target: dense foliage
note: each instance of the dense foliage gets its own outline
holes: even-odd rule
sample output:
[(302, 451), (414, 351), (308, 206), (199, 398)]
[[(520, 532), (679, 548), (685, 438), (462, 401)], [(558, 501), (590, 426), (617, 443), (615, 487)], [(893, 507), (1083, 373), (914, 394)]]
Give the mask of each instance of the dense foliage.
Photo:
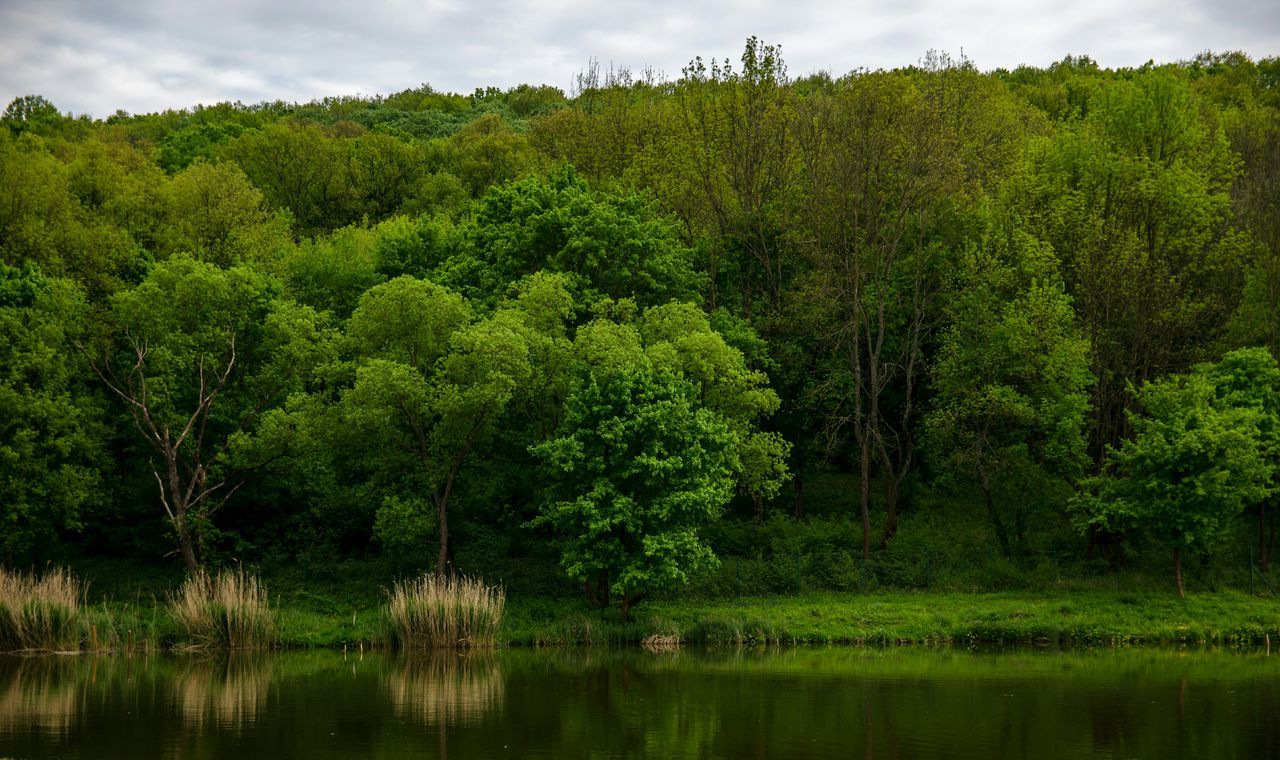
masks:
[(1255, 545), (1264, 572), (1276, 545), (1280, 400), (1280, 60), (1208, 54), (1183, 63), (1111, 71), (1073, 56), (1049, 67), (985, 72), (936, 53), (905, 69), (791, 78), (777, 48), (750, 39), (740, 62), (695, 60), (673, 81), (585, 71), (572, 98), (548, 86), (448, 95), (425, 86), (392, 95), (74, 119), (37, 95), (16, 99), (0, 118), (0, 534), (6, 566), (85, 556), (148, 558), (176, 551), (190, 570), (231, 561), (316, 564), (381, 555), (391, 566), (498, 575), (540, 591), (567, 589), (566, 573), (600, 603), (692, 585), (705, 592), (931, 586), (941, 572), (956, 585), (1018, 586), (1063, 573), (1100, 574), (1168, 548), (1199, 563)]

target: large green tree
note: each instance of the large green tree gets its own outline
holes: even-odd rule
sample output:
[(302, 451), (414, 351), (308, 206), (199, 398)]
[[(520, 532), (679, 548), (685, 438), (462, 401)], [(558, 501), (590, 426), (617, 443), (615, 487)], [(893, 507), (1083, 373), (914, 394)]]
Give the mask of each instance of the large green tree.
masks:
[(565, 539), (562, 561), (568, 575), (585, 582), (593, 578), (608, 579), (602, 586), (620, 596), (623, 619), (629, 619), (631, 607), (650, 593), (676, 587), (716, 559), (698, 531), (717, 517), (732, 495), (736, 459), (734, 434), (715, 413), (698, 404), (695, 386), (676, 375), (641, 365), (584, 367), (569, 398), (559, 435), (534, 449), (545, 462), (548, 487), (542, 515), (533, 523), (549, 525)]
[(416, 524), (431, 521), (438, 546), (436, 572), (444, 575), (451, 559), (449, 511), (463, 469), (480, 445), (497, 430), (509, 402), (528, 381), (531, 374), (525, 322), (512, 311), (503, 311), (475, 322), (471, 307), (460, 295), (428, 281), (403, 276), (372, 288), (363, 296), (348, 325), (347, 340), (356, 360), (354, 383), (342, 392), (339, 407), (343, 424), (359, 432), (359, 450), (352, 455), (365, 476), (382, 480), (384, 524), (394, 524), (427, 506), (429, 513), (415, 517)]
[(544, 178), (535, 177), (490, 190), (479, 200), (468, 240), (440, 270), (443, 280), (491, 302), (503, 297), (511, 284), (540, 270), (567, 274), (584, 306), (604, 298), (630, 298), (645, 306), (697, 297), (700, 280), (693, 267), (693, 252), (679, 241), (669, 223), (658, 214), (650, 201), (636, 192), (608, 192), (592, 189), (567, 167)]
[(28, 131), (40, 132), (58, 124), (63, 118), (55, 105), (40, 95), (25, 95), (12, 99), (0, 117), (0, 123), (7, 127), (16, 134)]
[(1149, 70), (1096, 87), (1085, 103), (1085, 116), (1061, 126), (1054, 135), (1032, 146), (1025, 166), (1010, 179), (1007, 189), (1034, 234), (1049, 243), (1062, 260), (1065, 284), (1074, 301), (1091, 348), (1090, 366), (1098, 381), (1094, 388), (1091, 451), (1098, 465), (1129, 431), (1127, 413), (1133, 400), (1127, 389), (1172, 372), (1182, 372), (1213, 354), (1239, 299), (1248, 239), (1233, 228), (1230, 191), (1236, 159), (1223, 132), (1185, 83), (1168, 70)]
[(1245, 274), (1245, 285), (1239, 309), (1233, 320), (1232, 338), (1242, 344), (1259, 343), (1268, 347), (1275, 356), (1280, 357), (1280, 112), (1273, 108), (1250, 108), (1233, 114), (1228, 128), (1232, 146), (1240, 154), (1242, 169), (1232, 188), (1232, 197), (1238, 223), (1249, 233), (1251, 241)]
[[(1009, 556), (1014, 545), (1024, 546), (1028, 518), (1037, 504), (1059, 502), (1084, 472), (1089, 387), (1093, 381), (1087, 366), (1088, 347), (1058, 276), (1056, 258), (1040, 243), (1017, 231), (1002, 231), (967, 253), (949, 299), (950, 327), (945, 331), (932, 373), (934, 404), (925, 421), (926, 436), (939, 470), (963, 482), (977, 482), (1002, 553)], [(1007, 522), (1012, 514), (1013, 536)]]
[(359, 219), (359, 203), (352, 186), (352, 179), (348, 170), (348, 146), (343, 139), (331, 136), (318, 126), (275, 123), (257, 131), (247, 132), (226, 145), (223, 153), (239, 166), (275, 209), (286, 209), (293, 214), (297, 233), (310, 235), (342, 227)]
[(248, 267), (221, 268), (177, 255), (154, 268), (144, 281), (112, 298), (110, 315), (111, 349), (95, 361), (94, 370), (122, 404), (147, 450), (163, 513), (175, 535), (180, 555), (189, 572), (202, 566), (200, 538), (215, 512), (251, 478), (272, 462), (288, 454), (289, 437), (280, 425), (271, 424), (269, 440), (255, 437), (261, 426), (292, 394), (302, 391), (325, 360), (332, 341), (315, 311), (282, 298), (279, 284)]
[(1268, 463), (1271, 473), (1270, 498), (1263, 498), (1256, 503), (1258, 518), (1258, 557), (1260, 565), (1264, 571), (1268, 568), (1277, 533), (1276, 510), (1271, 509), (1271, 522), (1268, 526), (1268, 505), (1280, 491), (1280, 368), (1275, 357), (1266, 348), (1237, 349), (1225, 355), (1219, 362), (1200, 368), (1216, 386), (1218, 405), (1255, 409), (1258, 414), (1258, 428), (1264, 461)]
[(719, 515), (738, 485), (758, 505), (785, 482), (787, 445), (759, 427), (779, 403), (764, 374), (748, 367), (743, 353), (728, 344), (697, 305), (672, 303), (635, 313), (634, 303), (609, 303), (603, 316), (579, 328), (573, 340), (569, 392), (559, 427), (550, 440), (532, 447), (544, 464), (542, 514), (534, 523), (553, 527), (565, 541), (564, 564), (569, 574), (585, 583), (590, 597), (606, 601), (612, 592), (621, 597), (624, 613), (644, 594), (680, 585), (712, 559), (699, 531)]
[(1211, 552), (1223, 543), (1244, 506), (1264, 500), (1273, 487), (1273, 462), (1269, 462), (1260, 429), (1264, 416), (1254, 403), (1241, 404), (1233, 392), (1222, 397), (1210, 370), (1184, 375), (1173, 375), (1145, 384), (1136, 397), (1143, 411), (1129, 415), (1135, 435), (1109, 451), (1104, 472), (1088, 480), (1075, 502), (1081, 527), (1098, 526), (1111, 531), (1140, 530), (1147, 532), (1172, 550), (1175, 587), (1179, 596), (1185, 596), (1182, 568), (1184, 552)]
[(164, 251), (176, 253), (185, 252), (200, 260), (224, 267), (242, 263), (265, 263), (278, 259), (290, 244), (288, 215), (281, 213), (271, 214), (266, 209), (263, 195), (234, 163), (226, 162), (214, 164), (198, 161), (175, 175), (163, 189), (168, 213), (162, 237)]
[(834, 448), (851, 439), (859, 486), (856, 502), (861, 521), (863, 557), (871, 551), (871, 488), (877, 475), (884, 485), (885, 522), (882, 544), (896, 533), (899, 492), (916, 463), (917, 396), (927, 364), (924, 352), (940, 324), (937, 297), (950, 253), (963, 243), (971, 207), (1013, 156), (1023, 132), (1018, 109), (995, 84), (982, 78), (970, 63), (934, 56), (918, 71), (855, 74), (798, 102), (794, 127), (802, 167), (803, 219), (807, 252), (814, 265), (804, 284), (817, 305), (806, 327), (821, 334), (826, 353), (815, 389), (827, 439)]

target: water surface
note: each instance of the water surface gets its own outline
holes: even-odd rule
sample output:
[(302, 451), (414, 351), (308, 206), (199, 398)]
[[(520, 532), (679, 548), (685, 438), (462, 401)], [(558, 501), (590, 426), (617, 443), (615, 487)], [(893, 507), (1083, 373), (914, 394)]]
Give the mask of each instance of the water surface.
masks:
[(839, 648), (718, 653), (617, 651), (504, 651), (457, 656), (347, 655), (328, 651), (228, 657), (0, 657), (0, 757), (27, 758), (453, 758), (696, 757), (741, 758), (1280, 758), (1280, 657), (1253, 653), (1136, 649), (1075, 652)]

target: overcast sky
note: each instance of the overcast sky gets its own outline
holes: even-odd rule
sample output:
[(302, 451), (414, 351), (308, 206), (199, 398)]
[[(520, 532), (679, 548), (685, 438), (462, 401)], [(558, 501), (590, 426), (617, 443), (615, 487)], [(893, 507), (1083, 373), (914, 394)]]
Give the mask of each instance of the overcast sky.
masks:
[(64, 111), (104, 116), (120, 109), (135, 113), (224, 101), (307, 100), (328, 95), (389, 93), (427, 82), (439, 89), (467, 93), (480, 86), (548, 83), (566, 90), (591, 58), (637, 70), (649, 65), (674, 77), (693, 56), (738, 58), (748, 35), (780, 45), (792, 76), (824, 69), (839, 75), (857, 67), (888, 68), (916, 63), (929, 48), (967, 56), (983, 69), (1048, 64), (1068, 54), (1087, 54), (1106, 67), (1188, 59), (1203, 50), (1243, 50), (1255, 59), (1280, 54), (1280, 11), (1275, 0), (901, 0), (681, 0), (356, 0), (350, 3), (319, 0), (0, 0), (0, 104), (24, 94), (43, 94)]

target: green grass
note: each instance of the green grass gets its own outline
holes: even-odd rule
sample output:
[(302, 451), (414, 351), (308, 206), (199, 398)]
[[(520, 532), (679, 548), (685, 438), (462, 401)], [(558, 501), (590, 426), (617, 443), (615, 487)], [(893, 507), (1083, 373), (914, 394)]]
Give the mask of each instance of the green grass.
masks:
[[(894, 645), (899, 644), (1028, 644), (1052, 642), (1076, 645), (1119, 645), (1148, 643), (1249, 645), (1264, 643), (1268, 637), (1280, 648), (1280, 601), (1231, 592), (1193, 595), (1182, 601), (1168, 593), (1081, 592), (964, 594), (942, 593), (819, 594), (715, 600), (654, 601), (637, 609), (635, 624), (622, 624), (616, 610), (588, 611), (578, 602), (513, 602), (501, 639), (509, 644), (638, 642), (651, 635), (677, 635), (686, 643), (713, 645), (816, 644)], [(591, 632), (589, 636), (554, 635), (568, 629)]]
[[(1030, 593), (879, 592), (868, 594), (831, 592), (716, 599), (694, 598), (658, 599), (635, 608), (635, 621), (623, 624), (617, 609), (592, 609), (578, 599), (515, 596), (507, 600), (493, 643), (502, 646), (589, 646), (642, 643), (646, 638), (677, 639), (686, 645), (733, 646), (812, 644), (892, 645), (1057, 644), (1077, 646), (1118, 646), (1138, 644), (1263, 645), (1269, 635), (1272, 646), (1280, 650), (1280, 599), (1230, 591), (1194, 593), (1182, 601), (1169, 592), (1057, 591)], [(387, 647), (395, 640), (381, 603), (371, 599), (355, 607), (346, 598), (336, 599), (319, 592), (294, 592), (273, 604), (279, 644), (285, 647)], [(89, 626), (94, 626), (100, 651), (135, 651), (182, 646), (190, 642), (163, 603), (146, 600), (100, 602), (80, 607), (79, 647), (91, 649)]]
[[(1262, 643), (1268, 635), (1280, 645), (1280, 602), (1234, 593), (1202, 594), (1181, 601), (1169, 593), (1087, 593), (887, 594), (868, 596), (821, 594), (781, 599), (747, 599), (730, 602), (654, 605), (654, 613), (675, 621), (691, 635), (706, 629), (706, 620), (720, 620), (762, 630), (758, 637), (783, 642), (812, 643), (1020, 643), (1053, 642), (1090, 645), (1145, 643), (1226, 644)], [(719, 637), (703, 636), (704, 641), (718, 641)]]

